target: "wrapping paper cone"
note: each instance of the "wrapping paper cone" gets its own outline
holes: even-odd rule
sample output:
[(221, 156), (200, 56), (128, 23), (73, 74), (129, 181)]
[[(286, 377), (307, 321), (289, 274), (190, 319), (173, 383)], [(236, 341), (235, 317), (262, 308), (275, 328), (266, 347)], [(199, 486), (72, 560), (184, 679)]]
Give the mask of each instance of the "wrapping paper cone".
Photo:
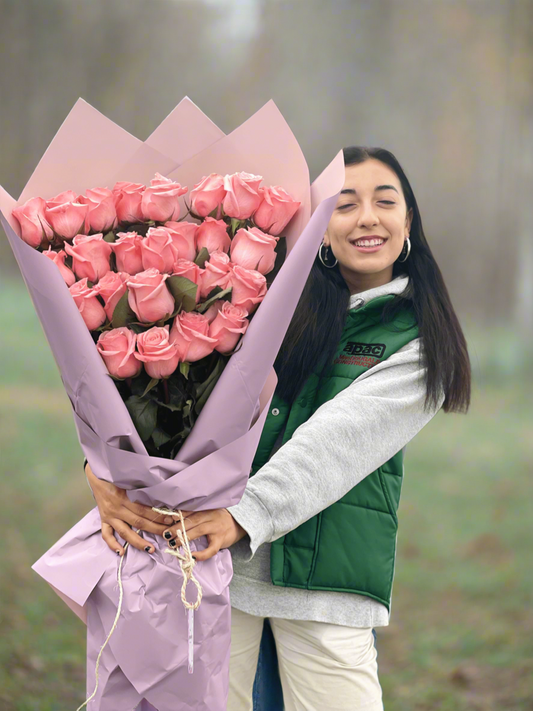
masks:
[[(197, 511), (232, 506), (241, 499), (276, 382), (272, 366), (301, 293), (344, 180), (342, 151), (312, 187), (309, 183), (307, 165), (294, 136), (272, 101), (226, 137), (189, 99), (184, 99), (144, 144), (81, 100), (75, 105), (31, 177), (18, 203), (0, 188), (0, 218), (52, 350), (71, 404), (80, 443), (95, 475), (127, 490), (130, 499), (147, 505)], [(14, 206), (38, 194), (46, 199), (68, 188), (81, 192), (96, 185), (111, 187), (116, 179), (147, 183), (157, 171), (191, 187), (209, 172), (229, 173), (242, 170), (262, 175), (266, 184), (282, 185), (303, 203), (287, 230), (291, 250), (251, 323), (238, 352), (232, 356), (175, 461), (149, 456), (63, 280), (55, 264), (20, 240), (11, 213)], [(194, 674), (188, 673), (188, 616), (179, 596), (183, 579), (177, 560), (164, 552), (167, 543), (161, 538), (143, 533), (156, 552), (151, 556), (128, 546), (122, 567), (123, 601), (120, 618), (100, 661), (98, 693), (88, 706), (91, 711), (132, 711), (139, 703), (141, 711), (226, 711), (231, 620), (229, 585), (233, 573), (229, 549), (195, 565), (194, 574), (204, 590), (201, 604), (194, 613)], [(87, 625), (87, 693), (94, 691), (96, 656), (113, 625), (118, 605), (117, 556), (102, 542), (100, 517), (95, 507), (32, 566)], [(192, 551), (207, 547), (206, 536), (189, 543)], [(196, 587), (188, 585), (187, 601), (196, 601)]]

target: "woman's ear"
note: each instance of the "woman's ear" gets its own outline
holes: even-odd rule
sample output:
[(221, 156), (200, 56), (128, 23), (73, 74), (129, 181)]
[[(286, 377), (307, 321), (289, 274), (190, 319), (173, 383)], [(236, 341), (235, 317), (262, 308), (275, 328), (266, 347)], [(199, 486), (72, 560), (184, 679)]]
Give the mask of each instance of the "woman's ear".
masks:
[(413, 215), (413, 210), (414, 209), (410, 208), (407, 214), (406, 219), (406, 238), (410, 236), (409, 235), (411, 227)]
[(327, 247), (331, 246), (330, 245), (330, 240), (327, 230), (323, 238), (323, 244)]

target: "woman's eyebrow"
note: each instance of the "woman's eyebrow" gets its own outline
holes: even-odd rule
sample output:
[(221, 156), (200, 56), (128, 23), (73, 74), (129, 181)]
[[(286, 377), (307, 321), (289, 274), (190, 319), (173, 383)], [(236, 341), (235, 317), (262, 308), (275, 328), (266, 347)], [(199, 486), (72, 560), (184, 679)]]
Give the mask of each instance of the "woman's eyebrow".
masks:
[[(391, 189), (395, 191), (399, 194), (398, 190), (392, 185), (377, 185), (374, 192), (387, 190)], [(357, 191), (355, 189), (347, 188), (342, 190), (341, 190), (340, 194), (357, 194)]]

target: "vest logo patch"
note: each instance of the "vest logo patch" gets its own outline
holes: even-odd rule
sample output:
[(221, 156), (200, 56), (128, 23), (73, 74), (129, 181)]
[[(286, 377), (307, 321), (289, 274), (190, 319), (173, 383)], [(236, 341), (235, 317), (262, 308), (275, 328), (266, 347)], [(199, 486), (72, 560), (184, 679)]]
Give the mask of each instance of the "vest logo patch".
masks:
[(334, 364), (353, 365), (369, 368), (379, 363), (385, 352), (386, 348), (386, 344), (368, 344), (348, 341), (341, 355), (334, 360)]

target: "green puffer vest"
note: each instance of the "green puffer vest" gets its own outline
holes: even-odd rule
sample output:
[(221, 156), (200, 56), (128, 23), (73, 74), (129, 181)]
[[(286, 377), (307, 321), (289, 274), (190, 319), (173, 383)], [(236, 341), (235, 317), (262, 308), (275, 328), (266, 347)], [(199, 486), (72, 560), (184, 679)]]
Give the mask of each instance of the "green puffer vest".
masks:
[[(403, 450), (365, 478), (339, 500), (271, 544), (271, 578), (274, 585), (286, 587), (356, 593), (370, 597), (390, 607), (395, 558), (397, 529), (397, 515), (403, 475)], [(349, 310), (339, 346), (333, 363), (322, 377), (315, 373), (309, 377), (298, 397), (290, 407), (275, 393), (252, 466), (251, 477), (268, 461), (275, 442), (285, 426), (282, 443), (287, 442), (299, 426), (308, 420), (321, 405), (333, 398), (369, 368), (387, 358), (419, 335), (413, 311), (405, 308), (386, 326), (381, 321), (383, 307), (395, 297), (390, 295), (376, 298), (359, 308)]]

